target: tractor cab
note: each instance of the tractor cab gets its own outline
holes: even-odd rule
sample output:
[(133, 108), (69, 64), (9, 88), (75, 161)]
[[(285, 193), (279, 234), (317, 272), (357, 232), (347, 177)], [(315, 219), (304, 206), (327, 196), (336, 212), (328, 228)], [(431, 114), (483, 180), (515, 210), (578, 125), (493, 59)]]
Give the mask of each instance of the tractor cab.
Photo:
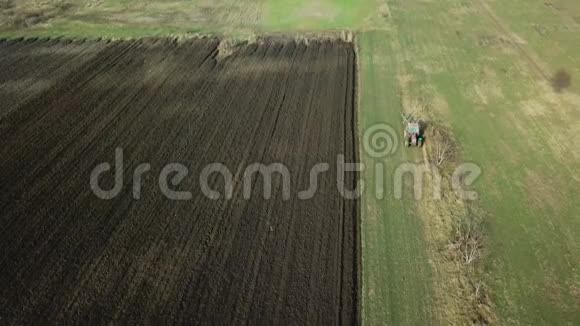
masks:
[(420, 124), (417, 122), (408, 122), (405, 131), (405, 136), (406, 146), (422, 146), (423, 142), (423, 136), (421, 131)]

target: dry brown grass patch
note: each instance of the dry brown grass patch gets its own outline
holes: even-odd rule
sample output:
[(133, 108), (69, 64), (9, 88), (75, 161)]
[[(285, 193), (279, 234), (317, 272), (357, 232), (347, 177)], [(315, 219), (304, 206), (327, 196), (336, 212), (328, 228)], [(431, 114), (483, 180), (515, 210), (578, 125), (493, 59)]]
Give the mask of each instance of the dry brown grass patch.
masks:
[(40, 24), (48, 22), (49, 20), (65, 14), (75, 7), (72, 2), (66, 0), (50, 1), (40, 1), (36, 2), (26, 1), (19, 2), (8, 0), (3, 0), (0, 4), (0, 9), (2, 14), (5, 18), (4, 24), (14, 28), (28, 28)]

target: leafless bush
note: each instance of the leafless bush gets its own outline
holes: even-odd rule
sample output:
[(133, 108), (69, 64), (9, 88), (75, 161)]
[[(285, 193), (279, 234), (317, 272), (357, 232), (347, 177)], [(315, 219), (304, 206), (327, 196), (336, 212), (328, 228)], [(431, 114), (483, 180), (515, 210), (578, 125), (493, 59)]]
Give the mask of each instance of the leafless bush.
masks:
[(481, 295), (483, 294), (483, 282), (480, 280), (476, 281), (471, 283), (473, 287), (474, 295), (477, 300), (479, 300)]
[(222, 60), (232, 55), (239, 46), (240, 42), (236, 40), (223, 40), (219, 43), (218, 48), (217, 59)]
[(352, 43), (354, 40), (354, 34), (350, 31), (342, 31), (340, 35), (340, 39), (347, 43)]
[(429, 141), (432, 145), (432, 154), (434, 163), (438, 166), (440, 166), (446, 161), (454, 161), (458, 153), (458, 147), (454, 138), (451, 132), (447, 129), (441, 126), (436, 125), (432, 128), (431, 135)]
[(474, 212), (469, 212), (462, 218), (457, 221), (454, 230), (454, 234), (450, 242), (449, 246), (462, 263), (466, 265), (471, 265), (481, 257), (484, 237), (483, 226), (481, 219)]
[(14, 6), (13, 0), (0, 0), (0, 10), (5, 10), (13, 8)]
[(14, 1), (0, 0), (0, 9), (7, 10), (9, 18), (5, 22), (6, 24), (16, 28), (28, 28), (38, 24), (42, 24), (52, 19), (60, 16), (73, 9), (74, 5), (68, 0), (58, 0), (42, 2), (20, 3), (15, 4)]
[(467, 208), (467, 214), (454, 218), (455, 224), (454, 229), (449, 242), (448, 249), (452, 260), (464, 266), (464, 276), (468, 282), (470, 297), (470, 301), (473, 307), (473, 317), (472, 321), (473, 325), (488, 325), (494, 322), (495, 316), (492, 303), (487, 286), (481, 278), (481, 265), (476, 264), (483, 256), (485, 235), (484, 230), (483, 220), (480, 213), (475, 210)]
[(471, 281), (475, 303), (476, 309), (475, 308), (476, 317), (473, 321), (473, 325), (489, 325), (494, 323), (496, 319), (494, 314), (492, 310), (493, 304), (486, 284), (481, 280)]

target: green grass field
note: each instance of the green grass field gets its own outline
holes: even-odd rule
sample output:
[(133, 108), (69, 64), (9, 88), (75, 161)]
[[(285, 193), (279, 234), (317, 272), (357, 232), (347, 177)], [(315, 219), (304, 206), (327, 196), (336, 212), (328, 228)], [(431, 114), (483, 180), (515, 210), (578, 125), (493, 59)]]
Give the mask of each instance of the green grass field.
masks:
[[(402, 163), (415, 158), (416, 154), (401, 147), (395, 153), (382, 159), (375, 159), (362, 150), (362, 159), (368, 169), (362, 174), (366, 190), (363, 197), (361, 217), (362, 221), (363, 297), (363, 320), (369, 323), (408, 324), (417, 324), (433, 318), (431, 308), (433, 304), (431, 272), (426, 252), (421, 221), (415, 214), (414, 202), (410, 199), (394, 200), (393, 178), (395, 169)], [(359, 81), (360, 103), (359, 128), (361, 135), (375, 125), (387, 122), (398, 131), (401, 109), (401, 100), (398, 93), (396, 56), (386, 55), (394, 51), (391, 40), (393, 36), (379, 31), (364, 33), (359, 40), (359, 60), (360, 77)], [(376, 193), (377, 173), (374, 167), (376, 163), (386, 164), (384, 199), (377, 199)]]
[[(486, 262), (486, 270), (498, 314), (503, 321), (527, 323), (547, 322), (551, 324), (578, 323), (580, 317), (579, 294), (580, 279), (579, 204), (573, 200), (579, 196), (579, 151), (573, 140), (573, 133), (580, 124), (578, 86), (574, 84), (559, 94), (552, 90), (549, 80), (558, 69), (564, 69), (572, 75), (577, 74), (580, 67), (572, 53), (577, 53), (579, 25), (572, 19), (580, 7), (572, 2), (562, 3), (567, 9), (554, 10), (537, 1), (522, 10), (520, 5), (478, 1), (468, 4), (458, 1), (433, 2), (405, 1), (389, 1), (394, 25), (397, 29), (392, 38), (401, 45), (394, 56), (402, 56), (403, 69), (415, 90), (427, 98), (441, 98), (444, 104), (434, 108), (451, 126), (463, 149), (464, 160), (475, 162), (482, 167), (484, 174), (477, 186), (480, 196), (479, 204), (486, 211), (489, 230), (489, 255)], [(543, 37), (539, 37), (533, 25), (560, 26)]]
[[(575, 134), (580, 128), (580, 3), (574, 0), (512, 0), (444, 0), (440, 1), (406, 0), (236, 1), (107, 1), (91, 7), (85, 6), (86, 1), (70, 1), (76, 5), (42, 23), (23, 28), (0, 23), (0, 36), (130, 37), (200, 33), (229, 34), (233, 33), (316, 32), (347, 29), (357, 31), (359, 70), (359, 127), (361, 134), (377, 123), (388, 123), (402, 133), (400, 114), (404, 109), (402, 94), (424, 104), (430, 116), (448, 125), (461, 146), (461, 161), (476, 163), (484, 172), (475, 185), (480, 198), (472, 204), (484, 212), (486, 231), (485, 256), (479, 264), (489, 290), (498, 324), (580, 324), (580, 195), (580, 148), (575, 141)], [(460, 308), (453, 312), (442, 311), (466, 300), (454, 294), (468, 293), (465, 289), (445, 290), (463, 286), (452, 282), (458, 275), (445, 273), (442, 244), (431, 241), (443, 231), (434, 229), (428, 218), (438, 218), (438, 212), (422, 211), (421, 204), (406, 196), (404, 200), (394, 199), (391, 186), (384, 199), (378, 200), (370, 190), (362, 197), (363, 321), (368, 324), (444, 324), (469, 322), (470, 317)], [(421, 150), (401, 148), (394, 154), (381, 161), (388, 165), (387, 184), (393, 184), (393, 170), (401, 163), (422, 161)], [(553, 89), (551, 79), (559, 69), (570, 76), (571, 84), (558, 91)], [(369, 168), (362, 176), (368, 191), (376, 184), (374, 172)], [(363, 153), (363, 162), (369, 167), (378, 161)]]

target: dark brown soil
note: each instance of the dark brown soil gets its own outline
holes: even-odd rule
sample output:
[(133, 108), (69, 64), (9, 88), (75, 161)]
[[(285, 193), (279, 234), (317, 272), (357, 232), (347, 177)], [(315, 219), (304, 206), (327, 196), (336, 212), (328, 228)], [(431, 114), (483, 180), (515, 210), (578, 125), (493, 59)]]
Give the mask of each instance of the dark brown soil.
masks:
[[(259, 323), (328, 324), (359, 322), (359, 279), (358, 202), (342, 198), (336, 187), (336, 158), (343, 153), (348, 163), (357, 160), (355, 108), (355, 61), (353, 45), (340, 42), (312, 42), (308, 45), (270, 40), (263, 44), (238, 47), (230, 57), (216, 61), (218, 40), (203, 39), (180, 42), (165, 40), (71, 42), (40, 39), (34, 40), (0, 41), (0, 287), (0, 317), (3, 322), (30, 323), (42, 321), (91, 322), (117, 321), (183, 323)], [(243, 198), (242, 172), (249, 164), (255, 163), (284, 163), (291, 172), (291, 199), (282, 199), (282, 178), (273, 177), (272, 199), (264, 200), (262, 178), (253, 177), (254, 190), (249, 201)], [(124, 183), (121, 193), (112, 200), (100, 200), (88, 186), (92, 170), (103, 161), (114, 164), (115, 148), (123, 148)], [(202, 194), (198, 180), (204, 166), (219, 161), (234, 173), (233, 199), (210, 200)], [(169, 163), (181, 163), (189, 168), (189, 175), (175, 189), (192, 191), (192, 200), (171, 201), (162, 194), (157, 183), (162, 168)], [(330, 162), (330, 170), (318, 177), (319, 190), (311, 200), (298, 200), (298, 191), (308, 189), (310, 169), (319, 162)], [(151, 163), (151, 171), (145, 174), (140, 201), (133, 198), (133, 172), (140, 163)], [(215, 189), (223, 189), (223, 179), (216, 175), (210, 179)], [(347, 173), (347, 188), (352, 189), (359, 176)], [(112, 173), (102, 178), (101, 187), (112, 186)]]

